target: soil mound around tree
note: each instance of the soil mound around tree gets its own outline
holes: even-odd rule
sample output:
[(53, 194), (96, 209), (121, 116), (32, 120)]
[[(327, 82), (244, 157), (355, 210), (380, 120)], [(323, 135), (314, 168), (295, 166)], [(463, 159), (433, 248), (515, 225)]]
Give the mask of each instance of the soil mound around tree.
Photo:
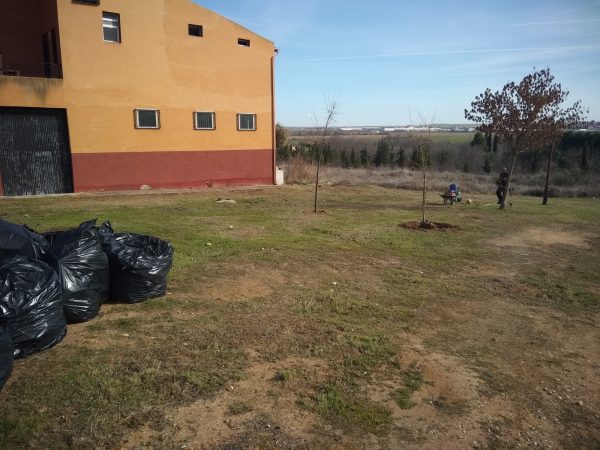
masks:
[(446, 223), (440, 222), (435, 222), (427, 221), (423, 222), (419, 221), (410, 221), (399, 225), (400, 227), (411, 230), (422, 230), (426, 231), (431, 230), (443, 230), (441, 231), (450, 230), (458, 230), (459, 228), (458, 226)]

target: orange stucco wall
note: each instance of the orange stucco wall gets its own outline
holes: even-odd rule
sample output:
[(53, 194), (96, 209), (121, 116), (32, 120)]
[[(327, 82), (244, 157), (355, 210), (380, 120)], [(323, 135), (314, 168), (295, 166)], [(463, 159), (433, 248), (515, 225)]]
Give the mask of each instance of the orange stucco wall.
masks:
[[(273, 149), (272, 59), (274, 55), (273, 43), (214, 13), (187, 0), (101, 0), (99, 7), (75, 4), (68, 0), (56, 0), (63, 79), (0, 77), (0, 106), (58, 107), (67, 109), (72, 154), (96, 154), (100, 153), (229, 151)], [(103, 42), (102, 11), (120, 13), (122, 43)], [(139, 130), (134, 128), (134, 108), (160, 109), (161, 128), (157, 130)], [(198, 131), (193, 129), (193, 111), (215, 111), (217, 129), (213, 131)], [(257, 113), (257, 131), (237, 131), (236, 113)], [(188, 24), (203, 25), (204, 37), (188, 36)], [(237, 45), (238, 38), (251, 39), (250, 48)], [(52, 5), (54, 0), (43, 0)]]

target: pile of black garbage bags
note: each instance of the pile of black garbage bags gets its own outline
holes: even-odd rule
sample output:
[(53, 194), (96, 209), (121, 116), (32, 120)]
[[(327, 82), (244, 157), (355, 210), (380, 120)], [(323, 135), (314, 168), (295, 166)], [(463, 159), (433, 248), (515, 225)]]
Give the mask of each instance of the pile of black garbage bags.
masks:
[(110, 302), (136, 303), (152, 298), (165, 296), (167, 287), (167, 275), (172, 265), (174, 250), (170, 243), (153, 236), (125, 233), (115, 233), (108, 221), (98, 227), (95, 220), (84, 222), (77, 228), (64, 231), (39, 234), (25, 226), (11, 223), (0, 219), (0, 390), (11, 372), (12, 361), (52, 347), (63, 339), (67, 331), (67, 324), (86, 322), (97, 316), (103, 303)]

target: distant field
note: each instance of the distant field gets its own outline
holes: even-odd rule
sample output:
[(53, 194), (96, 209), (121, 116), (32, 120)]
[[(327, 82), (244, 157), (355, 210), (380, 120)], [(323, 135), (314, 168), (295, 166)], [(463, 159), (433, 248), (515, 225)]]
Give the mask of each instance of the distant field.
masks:
[(462, 133), (455, 132), (451, 133), (432, 133), (432, 140), (435, 142), (442, 142), (463, 143), (470, 143), (473, 139), (474, 133)]
[[(410, 135), (407, 133), (392, 133), (388, 135), (384, 134), (336, 134), (331, 136), (331, 139), (342, 145), (369, 146), (374, 146), (383, 138), (387, 136), (400, 140), (409, 139)], [(463, 143), (471, 143), (474, 133), (458, 132), (439, 132), (437, 133), (432, 133), (432, 139), (434, 142)], [(312, 135), (291, 135), (289, 141), (293, 144), (304, 142), (312, 142), (316, 140), (318, 136)]]
[[(473, 194), (471, 203), (444, 207), (435, 191), (428, 196), (427, 218), (459, 227), (449, 231), (418, 232), (400, 226), (420, 217), (420, 192), (373, 186), (322, 186), (318, 215), (312, 213), (312, 187), (296, 186), (148, 193), (0, 199), (3, 218), (37, 227), (41, 231), (71, 227), (88, 218), (109, 218), (115, 229), (157, 235), (174, 243), (175, 255), (167, 297), (133, 305), (103, 305), (100, 316), (91, 322), (70, 326), (65, 340), (54, 348), (17, 362), (13, 373), (0, 395), (0, 449), (65, 449), (199, 449), (280, 448), (284, 449), (441, 448), (600, 448), (600, 387), (598, 383), (600, 303), (600, 207), (595, 199), (554, 199), (544, 208), (538, 199), (515, 196), (506, 212), (498, 209), (493, 194)], [(216, 203), (217, 198), (235, 199), (236, 203)]]

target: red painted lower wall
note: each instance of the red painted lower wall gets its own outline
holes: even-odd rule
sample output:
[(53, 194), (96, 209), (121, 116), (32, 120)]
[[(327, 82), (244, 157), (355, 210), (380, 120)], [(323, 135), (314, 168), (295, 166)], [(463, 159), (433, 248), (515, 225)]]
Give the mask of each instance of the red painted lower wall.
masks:
[(93, 153), (89, 154), (72, 154), (73, 175), (75, 192), (95, 190), (121, 190), (138, 189), (145, 184), (153, 188), (197, 188), (215, 186), (273, 184), (273, 150), (232, 150), (228, 151), (187, 152), (176, 151), (166, 152)]

